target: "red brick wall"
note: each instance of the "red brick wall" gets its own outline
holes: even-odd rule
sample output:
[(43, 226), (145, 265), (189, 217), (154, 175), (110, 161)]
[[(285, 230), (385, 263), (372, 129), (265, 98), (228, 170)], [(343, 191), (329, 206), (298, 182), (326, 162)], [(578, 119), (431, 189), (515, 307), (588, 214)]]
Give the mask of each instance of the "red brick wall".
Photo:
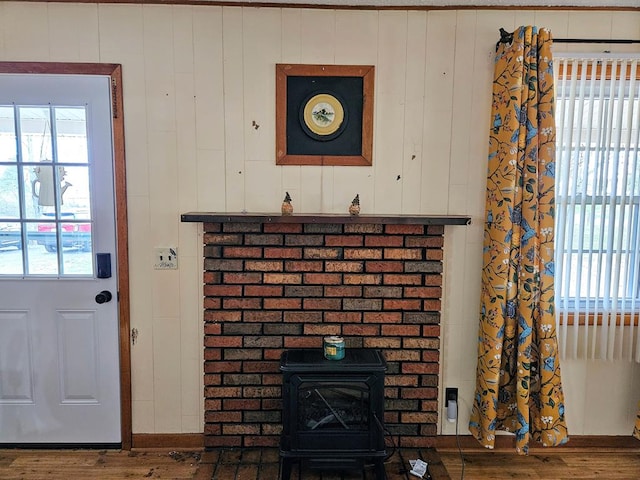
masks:
[(368, 347), (382, 350), (388, 363), (385, 392), (385, 421), (388, 429), (404, 447), (428, 447), (434, 444), (438, 414), (437, 401), (443, 244), (444, 226), (411, 224), (317, 223), (205, 223), (204, 247), (205, 391), (205, 441), (207, 447), (232, 446), (277, 446), (281, 430), (281, 377), (278, 361), (283, 350), (291, 348), (321, 348), (324, 335), (342, 335), (348, 347)]

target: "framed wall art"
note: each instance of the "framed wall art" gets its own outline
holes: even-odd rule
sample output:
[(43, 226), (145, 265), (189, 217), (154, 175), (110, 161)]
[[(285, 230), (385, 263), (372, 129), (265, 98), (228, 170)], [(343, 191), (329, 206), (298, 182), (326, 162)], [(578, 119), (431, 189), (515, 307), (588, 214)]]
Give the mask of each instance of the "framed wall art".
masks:
[(374, 66), (276, 64), (276, 165), (339, 165), (372, 166)]

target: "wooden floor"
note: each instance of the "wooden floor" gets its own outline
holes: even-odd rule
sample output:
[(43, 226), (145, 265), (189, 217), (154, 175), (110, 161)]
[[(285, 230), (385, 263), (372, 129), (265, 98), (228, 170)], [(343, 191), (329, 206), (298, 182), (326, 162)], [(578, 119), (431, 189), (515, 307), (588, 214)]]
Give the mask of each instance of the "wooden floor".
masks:
[[(278, 480), (279, 455), (277, 449), (259, 449), (255, 450), (224, 450), (208, 452), (85, 450), (0, 450), (0, 480), (61, 480), (80, 479), (84, 480), (157, 479), (226, 480)], [(553, 451), (520, 456), (509, 452), (474, 451), (464, 453), (465, 463), (464, 480), (510, 479), (565, 480), (597, 479), (616, 480), (640, 480), (640, 450), (595, 452)], [(454, 450), (435, 452), (431, 450), (403, 450), (394, 454), (385, 465), (388, 480), (416, 480), (407, 473), (408, 460), (419, 458), (429, 462), (433, 480), (461, 479), (461, 464), (458, 452)], [(372, 470), (340, 474), (336, 473), (321, 473), (295, 468), (290, 480), (371, 480), (375, 478)]]
[[(0, 450), (0, 480), (61, 480), (80, 479), (84, 480), (149, 479), (232, 480), (278, 480), (280, 460), (278, 449), (254, 449), (240, 450), (232, 449), (207, 452), (145, 451), (49, 450)], [(434, 451), (403, 450), (402, 455), (396, 453), (384, 464), (388, 480), (405, 480), (409, 478), (405, 465), (408, 460), (419, 458), (429, 462), (434, 480), (449, 480), (445, 470)], [(374, 469), (366, 468), (361, 471), (334, 473), (313, 471), (297, 465), (293, 470), (290, 480), (375, 480)]]
[[(576, 453), (554, 452), (521, 456), (514, 453), (484, 451), (464, 454), (465, 461), (464, 480), (494, 479), (498, 480), (515, 478), (520, 479), (551, 480), (580, 480), (584, 479), (615, 480), (640, 480), (640, 452), (604, 452)], [(458, 452), (439, 452), (440, 457), (451, 479), (456, 480), (461, 479), (462, 468)]]
[(201, 452), (174, 452), (170, 451), (138, 452), (130, 452), (114, 450), (0, 450), (0, 480), (41, 480), (102, 479), (106, 480), (133, 479), (192, 479), (211, 478), (196, 476), (200, 467)]
[[(279, 452), (275, 449), (263, 449), (261, 450), (228, 450), (215, 453), (211, 452), (215, 459), (211, 479), (216, 480), (277, 480), (279, 476)], [(397, 452), (385, 462), (385, 469), (387, 480), (407, 480), (409, 476), (405, 466), (410, 459), (421, 459), (430, 463), (430, 472), (435, 480), (450, 480), (447, 475), (435, 452), (436, 451), (428, 450), (405, 450)], [(363, 470), (340, 472), (326, 471), (322, 472), (306, 468), (303, 464), (297, 463), (292, 470), (290, 480), (376, 480), (375, 472), (373, 466), (365, 466)], [(414, 480), (418, 477), (410, 477)]]

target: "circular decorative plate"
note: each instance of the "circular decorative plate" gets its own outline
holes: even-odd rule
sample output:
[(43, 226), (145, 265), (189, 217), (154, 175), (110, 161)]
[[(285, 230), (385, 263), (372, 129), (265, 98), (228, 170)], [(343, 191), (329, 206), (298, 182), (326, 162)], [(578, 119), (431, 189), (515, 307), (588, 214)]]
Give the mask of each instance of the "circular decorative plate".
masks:
[(342, 103), (336, 96), (325, 93), (312, 95), (303, 105), (301, 113), (301, 122), (304, 129), (312, 138), (323, 141), (335, 138), (341, 133), (345, 125), (345, 111)]

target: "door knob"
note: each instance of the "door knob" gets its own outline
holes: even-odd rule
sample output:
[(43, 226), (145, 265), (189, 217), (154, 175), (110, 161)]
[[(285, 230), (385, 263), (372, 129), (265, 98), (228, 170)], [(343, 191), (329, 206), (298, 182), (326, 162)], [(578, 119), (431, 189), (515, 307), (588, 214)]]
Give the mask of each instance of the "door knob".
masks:
[(96, 295), (95, 299), (96, 303), (100, 304), (105, 303), (111, 301), (112, 297), (112, 293), (108, 290), (104, 290), (102, 291)]

